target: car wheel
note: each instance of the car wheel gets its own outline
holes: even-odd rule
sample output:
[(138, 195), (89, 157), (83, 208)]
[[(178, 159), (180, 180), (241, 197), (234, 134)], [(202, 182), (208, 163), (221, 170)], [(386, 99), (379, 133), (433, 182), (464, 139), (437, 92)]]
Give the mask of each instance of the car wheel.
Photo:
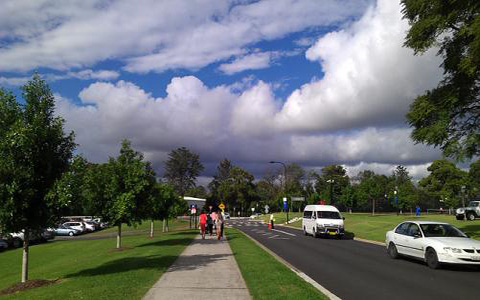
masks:
[(434, 249), (430, 248), (429, 248), (426, 253), (426, 262), (428, 266), (429, 267), (433, 269), (438, 269), (440, 266), (440, 262), (438, 261), (438, 257)]
[(391, 242), (388, 247), (388, 250), (387, 251), (389, 255), (392, 259), (397, 259), (398, 257), (398, 252), (396, 247), (394, 243)]
[(475, 216), (474, 213), (471, 212), (467, 214), (467, 219), (471, 221), (474, 221), (475, 220)]
[(462, 215), (457, 215), (456, 218), (458, 220), (463, 220), (464, 218), (464, 216)]
[(73, 236), (74, 234), (71, 230), (68, 234), (69, 236)]

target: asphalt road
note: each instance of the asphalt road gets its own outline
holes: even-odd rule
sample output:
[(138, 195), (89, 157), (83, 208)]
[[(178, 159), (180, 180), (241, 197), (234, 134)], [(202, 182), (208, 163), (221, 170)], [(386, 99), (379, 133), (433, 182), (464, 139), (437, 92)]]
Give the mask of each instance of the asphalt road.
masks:
[(386, 247), (353, 240), (326, 238), (314, 238), (310, 236), (304, 236), (302, 231), (294, 229), (277, 226), (274, 231), (268, 232), (257, 222), (246, 219), (229, 220), (229, 225), (244, 232), (262, 244), (295, 267), (306, 274), (334, 294), (342, 299), (436, 299), (480, 299), (480, 269), (475, 267), (451, 266), (438, 270), (429, 269), (423, 262), (404, 258), (393, 260), (386, 254)]

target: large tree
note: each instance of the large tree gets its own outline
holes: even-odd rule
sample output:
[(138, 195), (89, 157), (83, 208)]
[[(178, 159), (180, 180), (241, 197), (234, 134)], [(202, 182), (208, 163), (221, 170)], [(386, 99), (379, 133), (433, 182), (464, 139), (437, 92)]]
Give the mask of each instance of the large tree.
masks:
[(181, 197), (185, 196), (186, 191), (196, 186), (196, 179), (204, 169), (204, 165), (200, 162), (199, 155), (192, 152), (184, 147), (182, 147), (175, 150), (173, 150), (169, 153), (169, 157), (165, 164), (165, 172), (164, 176), (169, 183), (173, 185), (176, 191)]
[(457, 206), (460, 202), (462, 196), (461, 191), (461, 187), (467, 183), (468, 179), (467, 173), (457, 168), (455, 164), (447, 160), (435, 160), (427, 169), (430, 173), (428, 176), (419, 181), (419, 185), (439, 202), (442, 201), (449, 208)]
[(421, 54), (433, 47), (438, 47), (438, 54), (443, 60), (444, 77), (437, 87), (416, 98), (407, 115), (408, 120), (413, 129), (412, 136), (415, 141), (441, 147), (446, 155), (459, 159), (480, 155), (480, 6), (480, 0), (402, 0), (404, 17), (408, 20), (411, 26), (406, 37), (405, 45), (413, 49), (416, 54)]
[(23, 231), (24, 237), (22, 273), (22, 282), (28, 281), (28, 265), (29, 237), (54, 224), (59, 216), (61, 209), (67, 203), (59, 203), (57, 197), (47, 197), (55, 183), (67, 169), (75, 146), (73, 133), (64, 134), (64, 120), (54, 115), (55, 105), (55, 100), (48, 86), (38, 75), (34, 75), (33, 79), (23, 87), (23, 98), (26, 104), (20, 105), (12, 94), (0, 89), (0, 225), (6, 232), (18, 232)]

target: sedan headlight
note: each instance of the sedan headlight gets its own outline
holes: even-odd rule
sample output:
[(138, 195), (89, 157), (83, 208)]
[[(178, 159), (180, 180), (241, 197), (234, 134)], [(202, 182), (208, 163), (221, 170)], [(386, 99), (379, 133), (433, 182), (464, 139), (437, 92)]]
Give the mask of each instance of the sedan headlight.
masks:
[(462, 250), (458, 248), (448, 247), (444, 247), (443, 249), (448, 252), (457, 253), (461, 253), (462, 251)]

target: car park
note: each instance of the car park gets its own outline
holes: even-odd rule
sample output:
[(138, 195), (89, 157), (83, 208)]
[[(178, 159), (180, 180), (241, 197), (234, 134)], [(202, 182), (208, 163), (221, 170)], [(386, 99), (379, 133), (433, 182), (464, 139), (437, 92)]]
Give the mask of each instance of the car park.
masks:
[(97, 229), (97, 224), (91, 221), (85, 221), (87, 222), (83, 222), (84, 226), (85, 226), (85, 230), (88, 232), (92, 232), (97, 230), (98, 228)]
[(86, 228), (83, 222), (66, 222), (61, 225), (63, 225), (71, 228), (76, 229), (82, 232), (83, 234), (86, 230)]
[[(46, 242), (46, 241), (54, 239), (55, 235), (55, 234), (54, 230), (50, 229), (45, 229), (40, 231), (34, 232), (30, 232), (29, 240), (32, 242)], [(22, 246), (24, 241), (24, 231), (19, 231), (21, 232), (11, 233), (7, 235), (7, 241), (9, 245), (15, 248), (18, 248)]]
[(340, 239), (344, 234), (344, 218), (336, 207), (329, 205), (307, 205), (304, 210), (304, 213), (302, 221), (302, 227), (305, 235), (311, 235), (315, 237), (323, 235), (328, 235), (335, 236)]
[(447, 223), (424, 221), (408, 221), (401, 223), (392, 230), (386, 233), (386, 242), (387, 252), (391, 258), (396, 258), (400, 255), (408, 256), (425, 261), (430, 268), (435, 269), (439, 268), (443, 264), (459, 264), (480, 265), (480, 241), (470, 239), (465, 233), (453, 226)]
[(72, 236), (77, 235), (82, 233), (82, 231), (70, 227), (63, 225), (61, 225), (54, 229), (55, 230), (55, 234), (59, 236)]

